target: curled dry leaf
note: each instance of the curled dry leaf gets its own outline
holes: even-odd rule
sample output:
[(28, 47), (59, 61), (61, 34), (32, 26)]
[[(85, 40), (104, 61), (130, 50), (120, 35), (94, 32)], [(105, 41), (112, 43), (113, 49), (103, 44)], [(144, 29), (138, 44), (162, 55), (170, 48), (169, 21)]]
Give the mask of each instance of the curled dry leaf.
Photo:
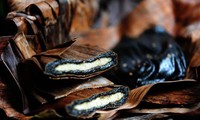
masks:
[(152, 113), (154, 114), (149, 114), (134, 116), (133, 114), (131, 117), (125, 116), (123, 115), (118, 118), (115, 119), (118, 120), (150, 120), (162, 118), (168, 117), (168, 115), (162, 114), (156, 114)]
[(42, 111), (32, 116), (31, 119), (62, 119), (62, 116), (59, 114), (53, 109), (49, 109)]
[(166, 89), (159, 87), (161, 88), (156, 88), (160, 90), (158, 92), (155, 88), (150, 90), (147, 96), (144, 97), (143, 102), (152, 104), (165, 105), (163, 106), (170, 105), (180, 105), (180, 106), (184, 105), (188, 105), (198, 103), (200, 100), (200, 92), (199, 94), (200, 87), (195, 84), (197, 83), (187, 83), (192, 85), (179, 85), (178, 89), (174, 84), (174, 86), (172, 85), (169, 90), (169, 88), (164, 88)]
[(166, 90), (168, 89), (162, 90), (162, 89), (160, 90), (164, 92), (153, 91), (155, 90), (149, 92), (147, 96), (144, 98), (142, 103), (146, 103), (144, 104), (140, 104), (138, 107), (131, 110), (128, 112), (135, 113), (187, 113), (197, 111), (199, 108), (200, 110), (200, 102), (199, 104), (200, 99), (199, 95), (200, 87), (198, 84), (194, 83), (187, 83), (187, 85), (185, 86), (179, 85), (179, 88), (175, 87), (172, 86), (171, 89)]
[(126, 17), (122, 21), (120, 25), (121, 32), (124, 36), (125, 35), (132, 37), (136, 37), (140, 35), (143, 31), (154, 25), (159, 25), (163, 27), (167, 30), (167, 32), (171, 34), (171, 35), (175, 35), (175, 20), (173, 8), (173, 4), (171, 0), (165, 0), (165, 2), (164, 2), (161, 0), (143, 0), (131, 13)]
[[(7, 117), (11, 118), (18, 119), (28, 120), (30, 118), (29, 116), (25, 116), (25, 115), (19, 112), (19, 110), (15, 109), (21, 105), (19, 100), (21, 99), (17, 97), (19, 97), (20, 96), (17, 91), (10, 86), (8, 86), (6, 82), (5, 82), (1, 76), (3, 75), (1, 73), (0, 78), (0, 97), (1, 95), (0, 100), (0, 109), (4, 110), (5, 113)], [(16, 94), (13, 94), (14, 93)], [(16, 104), (17, 103), (19, 104)]]
[[(71, 22), (70, 32), (78, 32), (88, 30), (92, 27), (94, 19), (97, 13), (98, 7), (98, 0), (83, 0), (85, 1), (80, 0), (76, 0), (77, 3), (76, 8), (74, 11), (76, 11), (72, 14), (70, 14), (74, 17), (73, 18)], [(73, 0), (72, 2), (74, 2)]]
[[(188, 70), (187, 68), (187, 73), (185, 78), (194, 79), (199, 80), (200, 79), (199, 76), (199, 70), (200, 62), (199, 58), (200, 54), (200, 38), (199, 34), (200, 30), (200, 23), (198, 22), (191, 24), (186, 27), (179, 32), (179, 36), (182, 36), (180, 37), (185, 38), (181, 41), (180, 39), (179, 42), (182, 43), (187, 43), (187, 45), (185, 44), (186, 48), (185, 51), (189, 52), (188, 53), (187, 58), (188, 56), (189, 63)], [(184, 39), (186, 41), (183, 41)]]
[(176, 19), (176, 26), (177, 34), (179, 34), (180, 30), (189, 25), (199, 21), (200, 19), (200, 10), (199, 5), (200, 7), (200, 2), (197, 0), (173, 0), (174, 8), (175, 9), (174, 12)]
[(197, 79), (195, 80), (200, 80), (199, 73), (200, 75), (200, 67), (199, 69), (200, 65), (200, 58), (199, 60), (200, 54), (200, 49), (199, 44), (200, 46), (200, 42), (198, 39), (198, 41), (194, 43), (194, 45), (193, 50), (191, 56), (192, 54), (191, 58), (188, 68), (186, 76), (186, 78)]
[(43, 0), (7, 0), (7, 3), (10, 10), (8, 11), (12, 11), (23, 10), (29, 5), (33, 3), (40, 2), (41, 1), (45, 1)]
[(93, 29), (84, 32), (76, 33), (75, 33), (71, 35), (77, 37), (75, 44), (80, 45), (86, 45), (97, 46), (104, 49), (108, 50), (112, 49), (117, 45), (119, 41), (121, 36), (120, 35), (118, 29), (118, 27), (111, 27), (107, 28), (95, 29), (91, 30)]
[(181, 114), (191, 112), (197, 110), (198, 110), (198, 109), (200, 106), (199, 104), (196, 104), (191, 107), (189, 108), (180, 108), (182, 107), (176, 108), (168, 108), (170, 107), (163, 108), (159, 108), (145, 109), (135, 109), (131, 110), (131, 112), (136, 113), (158, 113), (156, 114), (161, 113), (183, 113)]
[(200, 35), (198, 34), (200, 31), (200, 22), (196, 22), (194, 23), (189, 25), (185, 27), (183, 28), (185, 29), (181, 29), (179, 33), (177, 33), (177, 36), (181, 36), (185, 38), (190, 38), (190, 39), (193, 43), (200, 39)]

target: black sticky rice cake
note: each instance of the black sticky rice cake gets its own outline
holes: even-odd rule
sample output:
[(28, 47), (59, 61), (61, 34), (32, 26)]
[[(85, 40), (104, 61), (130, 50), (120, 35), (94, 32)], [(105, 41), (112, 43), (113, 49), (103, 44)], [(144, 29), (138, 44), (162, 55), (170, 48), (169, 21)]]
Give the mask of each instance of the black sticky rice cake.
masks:
[(114, 82), (118, 84), (126, 85), (132, 88), (148, 84), (156, 83), (165, 81), (170, 80), (174, 80), (183, 79), (186, 73), (186, 60), (181, 48), (175, 41), (175, 39), (164, 31), (161, 27), (156, 27), (146, 31), (137, 38), (131, 38), (126, 36), (122, 37), (121, 42), (115, 47), (113, 51), (114, 51), (118, 54), (119, 64), (114, 70), (106, 72), (105, 76)]
[(102, 110), (114, 109), (120, 106), (125, 103), (128, 98), (128, 95), (129, 91), (128, 87), (123, 86), (119, 86), (113, 85), (115, 86), (108, 86), (96, 88), (91, 88), (77, 91), (72, 93), (65, 97), (54, 102), (53, 104), (45, 105), (41, 108), (39, 109), (41, 110), (50, 109), (48, 108), (54, 109), (60, 114), (67, 117), (69, 116), (79, 118), (88, 118), (93, 117), (95, 111)]
[(97, 46), (77, 45), (71, 45), (70, 47), (64, 48), (58, 48), (50, 50), (34, 56), (33, 60), (36, 64), (40, 66), (40, 67), (44, 73), (46, 75), (51, 79), (83, 79), (90, 78), (94, 76), (98, 75), (110, 69), (115, 66), (116, 66), (117, 62), (117, 54), (111, 51), (108, 51), (97, 47)]

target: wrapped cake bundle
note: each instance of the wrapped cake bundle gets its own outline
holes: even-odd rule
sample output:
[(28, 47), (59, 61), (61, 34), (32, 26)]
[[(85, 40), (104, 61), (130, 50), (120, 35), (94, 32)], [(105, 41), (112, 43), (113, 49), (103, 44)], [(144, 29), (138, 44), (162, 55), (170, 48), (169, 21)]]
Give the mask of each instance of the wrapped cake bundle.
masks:
[[(37, 54), (34, 49), (34, 47), (26, 40), (35, 38), (31, 36), (26, 36), (23, 34), (18, 34), (13, 38), (11, 37), (1, 38), (6, 42), (2, 43), (2, 57), (1, 66), (5, 67), (3, 71), (10, 81), (9, 81), (18, 91), (20, 93), (23, 104), (22, 108), (24, 113), (27, 114), (34, 113), (41, 109), (44, 104), (49, 104), (54, 101), (63, 98), (65, 102), (62, 102), (62, 105), (59, 106), (60, 102), (54, 107), (47, 109), (66, 109), (66, 116), (83, 117), (92, 117), (91, 114), (96, 112), (96, 110), (113, 109), (125, 103), (125, 102), (128, 97), (128, 87), (122, 86), (117, 86), (107, 79), (102, 77), (98, 77), (98, 75), (109, 70), (117, 64), (117, 56), (114, 52), (105, 50), (97, 47), (82, 45), (76, 45), (72, 44), (74, 41), (68, 43), (53, 49)], [(74, 105), (75, 106), (84, 106), (85, 103), (87, 106), (91, 105), (91, 107), (84, 109), (75, 109)], [(73, 92), (82, 92), (85, 97), (79, 95)], [(95, 101), (99, 103), (99, 106), (92, 106)], [(104, 102), (98, 102), (98, 100), (102, 101)], [(72, 95), (73, 97), (68, 96)]]
[[(65, 103), (66, 105), (73, 102), (73, 106), (72, 104), (71, 107), (67, 107), (67, 113), (75, 117), (80, 117), (82, 114), (86, 117), (91, 113), (95, 112), (97, 110), (102, 110), (108, 108), (115, 108), (121, 105), (126, 101), (128, 94), (128, 88), (126, 87), (120, 86), (108, 89), (108, 91), (106, 86), (113, 86), (111, 82), (110, 82), (104, 78), (89, 79), (102, 73), (110, 69), (117, 64), (117, 57), (115, 53), (111, 51), (106, 51), (97, 47), (76, 45), (70, 45), (72, 46), (61, 48), (57, 48), (49, 50), (33, 56), (32, 58), (26, 60), (18, 66), (18, 71), (23, 85), (25, 90), (29, 95), (33, 97), (30, 101), (34, 99), (40, 103), (38, 104), (43, 104), (59, 98), (65, 97), (66, 101)], [(86, 104), (93, 104), (94, 100), (106, 98), (106, 101), (101, 103), (97, 108), (93, 107), (84, 109), (81, 106), (90, 106)], [(73, 95), (72, 101), (69, 95), (71, 95), (75, 91), (82, 90), (80, 89), (84, 89), (83, 96), (77, 96), (78, 94)], [(76, 106), (80, 106), (80, 111), (78, 108), (76, 112), (74, 105)], [(100, 90), (95, 91), (94, 87), (95, 88), (100, 88)], [(88, 95), (89, 91), (93, 91), (94, 92)], [(101, 91), (101, 89), (106, 89), (106, 91)], [(86, 87), (80, 87), (84, 85)], [(75, 102), (79, 100), (81, 102)], [(82, 100), (77, 99), (81, 98)], [(59, 107), (63, 107), (63, 105)], [(95, 83), (96, 85), (92, 84)]]
[[(128, 96), (128, 88), (123, 86), (116, 86), (111, 82), (104, 78), (93, 78), (117, 65), (117, 56), (114, 52), (102, 49), (95, 46), (79, 45), (71, 45), (75, 40), (68, 40), (68, 34), (71, 28), (72, 20), (76, 6), (83, 5), (82, 9), (86, 9), (84, 4), (80, 1), (59, 1), (49, 0), (45, 1), (39, 1), (26, 6), (25, 12), (12, 12), (8, 14), (6, 23), (17, 30), (12, 33), (8, 31), (2, 33), (6, 35), (11, 35), (22, 31), (14, 37), (6, 37), (5, 43), (2, 42), (2, 64), (5, 68), (5, 74), (16, 87), (20, 94), (23, 104), (22, 109), (25, 114), (32, 113), (37, 109), (38, 109), (45, 103), (49, 103), (55, 100), (67, 97), (74, 92), (82, 90), (86, 93), (84, 99), (82, 97), (78, 96), (69, 102), (64, 103), (60, 108), (64, 108), (68, 104), (77, 104), (73, 101), (80, 101), (79, 98), (83, 102), (90, 101), (94, 101), (105, 97), (106, 105), (103, 101), (100, 106), (88, 108), (89, 109), (82, 112), (77, 111), (76, 116), (70, 112), (74, 110), (74, 108), (68, 108), (67, 113), (75, 117), (83, 116), (86, 117), (97, 110), (101, 110), (119, 107), (121, 105), (125, 102)], [(74, 21), (81, 19), (78, 14)], [(90, 6), (92, 2), (87, 1), (89, 6)], [(61, 34), (56, 33), (58, 30), (62, 32)], [(92, 94), (86, 94), (91, 90)], [(76, 26), (77, 21), (72, 24)], [(87, 9), (94, 9), (92, 6)], [(78, 29), (73, 27), (73, 31)], [(90, 12), (87, 13), (90, 17)], [(32, 34), (30, 35), (23, 35), (25, 34)], [(92, 20), (87, 18), (88, 21)], [(82, 7), (76, 7), (79, 9)], [(77, 12), (75, 13), (79, 14), (81, 13)]]
[[(117, 108), (125, 103), (128, 97), (128, 87), (112, 85), (108, 86), (108, 84), (105, 86), (97, 87), (101, 85), (101, 82), (99, 82), (96, 87), (96, 88), (91, 86), (90, 85), (91, 88), (86, 89), (86, 88), (81, 90), (75, 91), (70, 94), (67, 96), (60, 99), (56, 100), (52, 103), (41, 105), (43, 106), (39, 108), (39, 111), (43, 111), (51, 109), (53, 109), (63, 118), (75, 118), (73, 117), (80, 118), (88, 118), (95, 117), (95, 113), (99, 111), (106, 110), (111, 110)], [(104, 78), (98, 78), (96, 79), (101, 79), (102, 82)]]
[[(62, 106), (58, 107), (59, 109), (63, 108), (69, 104), (76, 104), (76, 101), (80, 101), (78, 98), (81, 98), (81, 101), (88, 101), (88, 104), (93, 104), (89, 101), (95, 101), (96, 99), (100, 99), (105, 97), (105, 102), (100, 103), (101, 105), (96, 108), (94, 107), (88, 108), (85, 113), (84, 110), (77, 111), (77, 114), (71, 113), (75, 109), (70, 107), (67, 109), (67, 113), (75, 117), (81, 117), (83, 113), (83, 117), (88, 117), (89, 115), (97, 110), (101, 110), (110, 108), (114, 108), (118, 107), (123, 104), (126, 100), (128, 96), (128, 88), (123, 86), (114, 86), (112, 82), (104, 78), (92, 78), (116, 66), (117, 62), (117, 56), (114, 52), (105, 50), (97, 47), (82, 45), (75, 45), (71, 43), (37, 54), (31, 46), (26, 39), (27, 37), (22, 34), (18, 34), (12, 41), (13, 46), (11, 47), (18, 51), (18, 54), (12, 57), (18, 57), (14, 65), (10, 63), (5, 64), (10, 69), (12, 69), (15, 74), (15, 84), (17, 84), (21, 91), (23, 102), (23, 107), (24, 113), (29, 114), (40, 108), (42, 104), (50, 102), (65, 97), (67, 97), (63, 99), (70, 100), (67, 96), (77, 91), (84, 90), (86, 97), (78, 96), (69, 102), (64, 102)], [(93, 91), (94, 92), (88, 95), (89, 91)], [(81, 103), (77, 102), (78, 106)], [(62, 69), (56, 69), (60, 67)], [(96, 90), (95, 88), (100, 88)]]
[(46, 51), (34, 56), (33, 61), (38, 65), (40, 65), (40, 67), (44, 72), (50, 79), (77, 79), (75, 78), (81, 79), (85, 79), (99, 74), (111, 68), (117, 64), (117, 56), (114, 52), (105, 50), (94, 46), (78, 45), (70, 45), (72, 46), (61, 48), (57, 48)]
[(55, 83), (60, 81), (63, 82), (68, 81), (73, 83), (74, 80), (78, 79), (79, 82), (87, 80), (87, 79), (98, 75), (110, 69), (116, 65), (117, 63), (117, 57), (115, 53), (111, 51), (107, 51), (96, 47), (89, 46), (73, 45), (72, 43), (72, 45), (59, 48), (52, 49), (42, 53), (34, 55), (32, 58), (28, 59), (20, 64), (19, 67), (19, 72), (23, 78), (25, 82), (30, 83), (25, 79), (29, 79), (31, 81), (35, 82), (39, 82), (44, 81), (44, 83), (48, 81), (51, 82)]

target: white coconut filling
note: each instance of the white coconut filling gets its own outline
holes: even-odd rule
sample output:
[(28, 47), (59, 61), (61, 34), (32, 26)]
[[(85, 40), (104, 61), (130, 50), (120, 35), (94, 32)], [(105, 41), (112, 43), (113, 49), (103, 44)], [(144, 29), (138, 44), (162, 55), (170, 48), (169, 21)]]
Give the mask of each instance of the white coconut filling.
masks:
[(92, 68), (94, 68), (100, 66), (106, 65), (108, 63), (113, 59), (110, 58), (102, 58), (98, 59), (90, 63), (84, 63), (84, 62), (79, 64), (69, 63), (64, 64), (60, 65), (59, 65), (56, 67), (55, 68), (56, 71), (61, 71), (62, 73), (62, 71), (66, 72), (70, 71), (81, 70), (81, 71), (88, 70)]
[(113, 103), (120, 100), (124, 95), (123, 93), (120, 92), (110, 95), (98, 97), (95, 99), (89, 102), (86, 102), (75, 106), (74, 109), (79, 110), (86, 110), (94, 108), (98, 108), (108, 105), (109, 103)]

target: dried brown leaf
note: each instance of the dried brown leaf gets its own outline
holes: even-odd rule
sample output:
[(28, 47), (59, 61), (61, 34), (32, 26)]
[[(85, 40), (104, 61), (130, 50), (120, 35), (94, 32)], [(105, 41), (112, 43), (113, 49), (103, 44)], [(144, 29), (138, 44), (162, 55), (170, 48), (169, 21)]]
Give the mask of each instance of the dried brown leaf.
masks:
[(168, 32), (173, 35), (175, 34), (175, 20), (173, 8), (173, 4), (171, 0), (165, 0), (165, 2), (164, 2), (161, 0), (144, 0), (126, 17), (125, 18), (120, 25), (122, 34), (129, 35), (127, 36), (135, 37), (139, 36), (142, 32), (150, 27), (155, 25), (159, 25), (165, 28), (167, 32)]

